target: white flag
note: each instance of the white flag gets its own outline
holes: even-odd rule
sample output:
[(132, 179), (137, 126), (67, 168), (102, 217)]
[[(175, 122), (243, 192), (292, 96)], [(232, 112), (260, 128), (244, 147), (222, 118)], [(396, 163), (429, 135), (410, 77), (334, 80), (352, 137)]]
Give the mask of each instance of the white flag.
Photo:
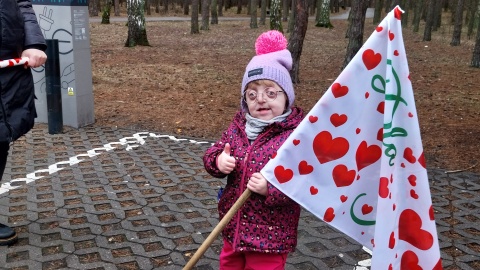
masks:
[(261, 171), (268, 181), (312, 213), (373, 251), (372, 256), (372, 269), (442, 269), (439, 246), (417, 115), (402, 34), (400, 17), (403, 12), (397, 5), (380, 24), (340, 75), (278, 151), (276, 156)]

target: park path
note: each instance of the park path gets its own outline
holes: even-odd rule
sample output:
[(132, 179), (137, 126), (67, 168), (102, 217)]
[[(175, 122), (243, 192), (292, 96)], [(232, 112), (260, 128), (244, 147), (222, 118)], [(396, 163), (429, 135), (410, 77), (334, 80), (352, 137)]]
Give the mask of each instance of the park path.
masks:
[[(187, 21), (192, 19), (188, 16), (149, 16), (144, 18), (147, 22), (162, 21)], [(251, 19), (246, 14), (245, 17), (218, 17), (219, 21), (248, 21)], [(339, 14), (335, 14), (331, 15), (330, 20), (344, 19), (348, 19), (348, 15), (351, 8), (347, 8), (345, 11)], [(120, 17), (110, 16), (110, 22), (126, 22), (128, 17)], [(372, 18), (374, 13), (374, 8), (367, 8), (366, 18)], [(90, 22), (98, 23), (101, 22), (101, 17), (90, 17)], [(315, 20), (315, 17), (312, 16), (308, 18), (311, 21)]]

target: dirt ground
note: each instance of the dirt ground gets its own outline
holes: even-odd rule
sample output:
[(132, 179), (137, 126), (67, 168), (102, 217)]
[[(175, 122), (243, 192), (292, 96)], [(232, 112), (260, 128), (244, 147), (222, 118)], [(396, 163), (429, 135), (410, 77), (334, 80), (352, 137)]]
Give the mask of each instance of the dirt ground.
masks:
[[(124, 47), (128, 31), (125, 22), (113, 23), (106, 25), (90, 22), (91, 46), (96, 126), (115, 126), (178, 136), (216, 140), (229, 123), (239, 106), (241, 80), (245, 66), (254, 54), (254, 42), (257, 36), (268, 29), (268, 24), (255, 29), (250, 29), (248, 20), (236, 21), (222, 21), (197, 35), (190, 35), (190, 22), (147, 22), (147, 33), (150, 46)], [(453, 29), (450, 25), (434, 32), (431, 42), (423, 42), (423, 28), (417, 34), (406, 28), (403, 33), (413, 86), (427, 166), (431, 168), (440, 168), (449, 171), (463, 170), (480, 173), (480, 124), (480, 70), (470, 67), (474, 43), (474, 39), (468, 41), (464, 33), (461, 46), (453, 47), (449, 45)], [(296, 85), (296, 104), (309, 111), (340, 73), (348, 40), (344, 38), (348, 22), (341, 20), (333, 20), (334, 29), (317, 28), (310, 19), (300, 64), (300, 83)], [(375, 29), (370, 18), (365, 23), (365, 41)]]

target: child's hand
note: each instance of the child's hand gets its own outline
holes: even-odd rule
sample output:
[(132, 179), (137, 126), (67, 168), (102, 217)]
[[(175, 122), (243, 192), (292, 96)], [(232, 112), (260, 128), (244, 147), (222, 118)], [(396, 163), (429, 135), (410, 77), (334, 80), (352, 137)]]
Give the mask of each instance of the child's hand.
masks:
[(268, 188), (267, 181), (263, 176), (261, 173), (257, 172), (252, 175), (247, 184), (247, 188), (252, 191), (264, 196), (268, 195)]
[(225, 174), (230, 174), (228, 173), (232, 172), (235, 167), (235, 158), (231, 156), (230, 155), (230, 151), (231, 147), (229, 143), (226, 143), (225, 146), (224, 150), (217, 158), (217, 164), (218, 168), (221, 172)]

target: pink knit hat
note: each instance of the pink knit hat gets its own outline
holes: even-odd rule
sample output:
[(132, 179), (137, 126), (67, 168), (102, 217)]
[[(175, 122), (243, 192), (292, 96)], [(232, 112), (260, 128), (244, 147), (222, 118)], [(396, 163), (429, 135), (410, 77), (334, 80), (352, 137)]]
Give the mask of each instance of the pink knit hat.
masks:
[[(272, 30), (263, 33), (258, 37), (255, 43), (256, 54), (248, 64), (243, 78), (241, 92), (242, 96), (246, 89), (246, 85), (252, 81), (263, 79), (267, 79), (276, 82), (284, 91), (288, 98), (289, 103), (288, 107), (292, 107), (295, 97), (295, 95), (292, 81), (289, 72), (292, 67), (292, 57), (290, 52), (287, 48), (287, 41), (284, 35), (280, 32), (276, 30)], [(247, 105), (242, 97), (241, 102), (241, 106), (244, 111), (248, 111)]]

